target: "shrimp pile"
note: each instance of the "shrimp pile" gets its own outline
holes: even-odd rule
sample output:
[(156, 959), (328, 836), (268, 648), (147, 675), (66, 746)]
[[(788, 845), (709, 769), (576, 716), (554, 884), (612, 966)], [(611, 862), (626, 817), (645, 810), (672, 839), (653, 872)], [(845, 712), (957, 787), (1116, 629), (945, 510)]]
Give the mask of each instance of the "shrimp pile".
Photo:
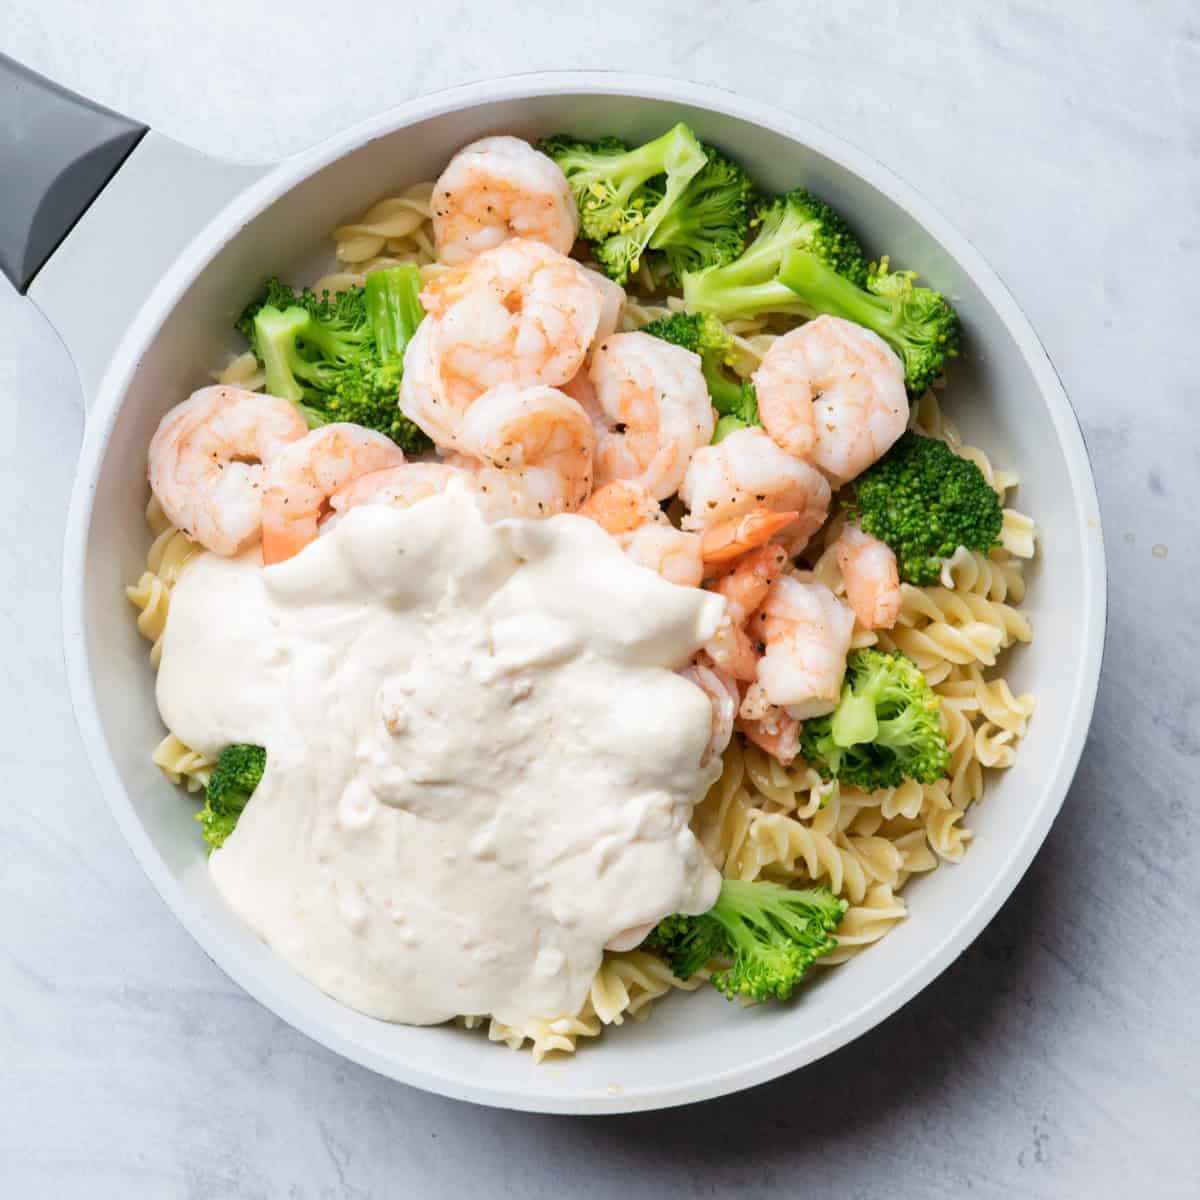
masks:
[(797, 755), (800, 723), (837, 706), (855, 618), (866, 629), (889, 628), (898, 618), (901, 592), (892, 550), (850, 523), (842, 526), (833, 545), (847, 600), (791, 567), (829, 517), (832, 494), (882, 456), (906, 428), (908, 405), (901, 362), (879, 337), (845, 320), (823, 315), (774, 340), (753, 376), (761, 425), (736, 430), (713, 445), (716, 417), (698, 354), (642, 332), (618, 332), (627, 296), (620, 286), (571, 256), (579, 229), (577, 209), (560, 167), (522, 140), (501, 135), (474, 142), (455, 155), (432, 189), (433, 232), (441, 264), (420, 294), (425, 316), (407, 348), (397, 405), (435, 443), (435, 458), (411, 463), (387, 437), (356, 425), (332, 424), (309, 430), (298, 409), (284, 399), (231, 387), (204, 388), (166, 414), (149, 448), (149, 482), (166, 515), (193, 540), (220, 556), (240, 555), (260, 543), (263, 564), (284, 562), (363, 504), (408, 507), (453, 486), (466, 488), (488, 520), (576, 514), (599, 524), (629, 558), (680, 586), (708, 588), (727, 603), (723, 623), (683, 674), (710, 698), (714, 725), (706, 759), (722, 754), (735, 728), (784, 764)]

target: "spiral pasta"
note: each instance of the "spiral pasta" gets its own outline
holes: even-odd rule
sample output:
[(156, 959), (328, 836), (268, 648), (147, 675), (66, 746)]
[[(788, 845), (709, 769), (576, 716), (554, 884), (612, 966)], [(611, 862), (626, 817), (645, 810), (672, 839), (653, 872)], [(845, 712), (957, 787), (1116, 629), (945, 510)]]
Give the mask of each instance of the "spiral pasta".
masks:
[(247, 351), (230, 360), (222, 370), (215, 372), (213, 377), (216, 383), (240, 387), (250, 391), (260, 391), (265, 385), (265, 373), (253, 351)]
[(907, 907), (903, 899), (895, 895), (893, 888), (885, 884), (878, 884), (869, 889), (860, 902), (854, 903), (847, 911), (837, 930), (838, 946), (833, 952), (817, 961), (819, 966), (830, 967), (843, 963), (868, 946), (880, 940), (900, 921), (907, 917)]
[(375, 204), (356, 222), (339, 227), (333, 231), (337, 260), (343, 263), (358, 265), (377, 257), (385, 251), (396, 256), (418, 251), (432, 259), (436, 258), (431, 232), (433, 182), (420, 182)]
[(161, 653), (161, 639), (165, 631), (171, 590), (188, 562), (201, 551), (200, 547), (169, 522), (156, 499), (152, 498), (146, 510), (146, 520), (154, 537), (147, 555), (146, 567), (136, 583), (126, 588), (126, 596), (138, 610), (137, 629), (151, 643), (150, 662), (157, 668)]
[(173, 734), (168, 734), (160, 741), (151, 759), (172, 784), (183, 786), (191, 793), (202, 791), (207, 787), (214, 764), (203, 755), (192, 749)]
[(943, 564), (940, 576), (941, 586), (953, 592), (981, 595), (992, 601), (1019, 603), (1024, 599), (1025, 585), (1020, 563), (1012, 561), (1008, 551), (997, 549), (987, 556), (960, 546)]
[[(539, 1062), (551, 1051), (574, 1053), (579, 1037), (597, 1037), (605, 1026), (622, 1024), (627, 1016), (641, 1021), (648, 1015), (652, 1004), (673, 988), (690, 991), (700, 987), (706, 978), (701, 973), (684, 982), (676, 978), (661, 958), (647, 952), (635, 950), (621, 953), (606, 953), (581, 1011), (573, 1016), (536, 1020), (521, 1026), (514, 1026), (492, 1019), (488, 1021), (488, 1038), (518, 1050), (528, 1043), (535, 1062)], [(487, 1018), (467, 1018), (462, 1022), (469, 1028), (479, 1027)]]

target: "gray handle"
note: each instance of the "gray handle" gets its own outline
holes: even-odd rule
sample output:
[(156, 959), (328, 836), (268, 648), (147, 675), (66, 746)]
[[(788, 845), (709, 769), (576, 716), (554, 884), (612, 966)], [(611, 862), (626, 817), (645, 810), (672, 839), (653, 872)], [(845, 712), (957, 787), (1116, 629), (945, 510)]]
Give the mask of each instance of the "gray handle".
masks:
[(0, 176), (3, 180), (3, 201), (0, 205), (0, 269), (22, 293), (145, 134), (147, 127), (99, 106), (50, 82), (0, 53)]

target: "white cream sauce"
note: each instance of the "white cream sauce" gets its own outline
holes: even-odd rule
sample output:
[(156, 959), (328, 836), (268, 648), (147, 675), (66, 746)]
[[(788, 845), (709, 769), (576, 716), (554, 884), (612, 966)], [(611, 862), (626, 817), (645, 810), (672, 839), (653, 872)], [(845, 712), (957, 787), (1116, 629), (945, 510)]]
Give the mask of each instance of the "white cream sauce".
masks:
[(720, 879), (688, 828), (689, 817), (721, 765), (698, 766), (711, 729), (705, 693), (675, 673), (717, 628), (724, 602), (707, 592), (677, 587), (629, 561), (600, 527), (574, 516), (486, 525), (467, 493), (456, 488), (405, 510), (363, 505), (287, 563), (262, 569), (257, 550), (232, 560), (204, 554), (186, 571), (173, 592), (158, 681), (158, 704), (169, 728), (210, 757), (233, 741), (265, 745), (268, 770), (229, 840), (209, 859), (212, 878), (226, 901), (262, 938), (316, 986), (358, 1010), (389, 1020), (431, 1024), (459, 1014), (492, 1014), (508, 1024), (578, 1011), (607, 943), (623, 931), (676, 911), (700, 913), (714, 902)]

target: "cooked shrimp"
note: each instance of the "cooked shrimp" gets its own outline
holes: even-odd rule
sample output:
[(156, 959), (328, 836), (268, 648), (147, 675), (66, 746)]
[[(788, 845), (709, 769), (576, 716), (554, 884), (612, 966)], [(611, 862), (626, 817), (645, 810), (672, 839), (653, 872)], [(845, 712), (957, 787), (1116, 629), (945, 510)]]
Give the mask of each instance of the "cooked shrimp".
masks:
[(434, 233), (440, 260), (453, 267), (514, 237), (537, 240), (564, 254), (570, 251), (578, 233), (578, 210), (562, 171), (555, 162), (523, 140), (509, 136), (492, 136), (472, 143), (455, 154), (435, 184), (432, 195)]
[(316, 429), (280, 452), (270, 463), (263, 492), (262, 519), (263, 561), (269, 565), (290, 558), (318, 537), (321, 519), (329, 513), (329, 498), (357, 477), (405, 463), (402, 450), (383, 434), (350, 423), (335, 423)]
[(681, 675), (700, 688), (708, 696), (712, 709), (712, 730), (710, 739), (699, 765), (704, 766), (723, 753), (731, 740), (739, 699), (738, 687), (731, 678), (718, 669), (697, 662), (680, 671)]
[(473, 490), (473, 477), (467, 472), (442, 463), (412, 462), (360, 475), (335, 491), (328, 499), (332, 514), (321, 526), (321, 533), (326, 532), (351, 509), (368, 504), (380, 504), (398, 508), (408, 508), (422, 500), (442, 492), (457, 478)]
[(749, 552), (768, 543), (772, 538), (793, 524), (801, 515), (795, 511), (776, 511), (765, 508), (752, 510), (740, 517), (719, 523), (706, 529), (702, 537), (702, 552), (706, 565), (719, 567), (733, 562)]
[(799, 751), (801, 724), (784, 709), (777, 706), (771, 706), (763, 716), (756, 718), (747, 718), (739, 715), (735, 726), (752, 742), (785, 766), (792, 762)]
[(579, 515), (593, 520), (613, 536), (628, 533), (647, 523), (663, 523), (667, 520), (658, 503), (648, 490), (637, 483), (625, 480), (614, 480), (596, 488), (579, 509)]
[(704, 646), (704, 651), (715, 665), (739, 680), (752, 682), (756, 679), (760, 654), (747, 630), (750, 617), (764, 602), (771, 588), (780, 577), (787, 563), (787, 553), (778, 545), (765, 545), (746, 554), (723, 575), (708, 585), (710, 589), (723, 596), (727, 602), (725, 615), (715, 634)]
[(787, 563), (787, 553), (778, 545), (765, 545), (743, 556), (732, 568), (708, 585), (711, 590), (723, 596), (727, 602), (727, 612), (743, 626), (764, 603), (771, 589), (781, 576)]
[(458, 429), (468, 408), (485, 391), (502, 384), (560, 386), (577, 374), (594, 339), (608, 301), (584, 267), (538, 242), (514, 238), (433, 280), (421, 294), (427, 315), (407, 349), (399, 402), (403, 412), (442, 446), (456, 449)]
[(675, 528), (666, 520), (662, 523), (646, 524), (618, 538), (627, 556), (637, 563), (654, 571), (670, 582), (687, 587), (699, 587), (703, 578), (704, 569), (699, 536)]
[(148, 458), (150, 485), (166, 516), (187, 535), (218, 555), (231, 556), (257, 541), (262, 527), (262, 490), (265, 467), (283, 447), (305, 436), (308, 427), (296, 408), (286, 400), (229, 386), (212, 386), (201, 389), (166, 413), (151, 441)]
[(823, 584), (803, 582), (785, 574), (773, 585), (761, 609), (751, 620), (751, 634), (764, 644), (765, 652), (758, 666), (757, 678), (764, 701), (787, 708), (788, 714), (800, 721), (832, 711), (838, 704), (854, 621), (853, 613)]
[(761, 428), (753, 427), (733, 432), (716, 445), (702, 447), (693, 454), (679, 493), (689, 510), (682, 523), (685, 529), (704, 530), (761, 508), (798, 513), (794, 522), (774, 535), (792, 555), (799, 552), (826, 519), (831, 495), (828, 482), (817, 469), (780, 449)]
[(697, 354), (643, 333), (616, 333), (597, 344), (588, 373), (595, 395), (587, 409), (596, 427), (596, 475), (600, 484), (616, 479), (632, 480), (644, 486), (656, 499), (664, 499), (678, 490), (694, 451), (710, 442), (716, 420)]
[(822, 316), (780, 337), (770, 348), (754, 376), (762, 425), (783, 450), (813, 462), (838, 486), (848, 482), (881, 457), (902, 434), (908, 422), (909, 412), (902, 361), (879, 336), (856, 324), (833, 316)]
[(866, 533), (856, 525), (847, 523), (834, 545), (837, 559), (846, 590), (846, 597), (860, 624), (866, 629), (893, 628), (900, 611), (902, 596), (895, 554), (887, 544)]
[(703, 579), (704, 567), (699, 536), (674, 528), (653, 496), (639, 484), (624, 480), (614, 480), (594, 491), (579, 509), (579, 515), (595, 521), (617, 540), (627, 556), (681, 586), (698, 587)]
[(808, 363), (787, 334), (771, 344), (752, 378), (762, 425), (780, 448), (796, 457), (807, 459), (812, 451), (815, 439), (813, 404), (813, 388)]
[(457, 439), (463, 453), (452, 463), (473, 472), (479, 505), (489, 517), (543, 517), (578, 509), (591, 490), (594, 440), (591, 425), (581, 406), (556, 388), (537, 386), (523, 389), (503, 384), (482, 395), (469, 409)]

